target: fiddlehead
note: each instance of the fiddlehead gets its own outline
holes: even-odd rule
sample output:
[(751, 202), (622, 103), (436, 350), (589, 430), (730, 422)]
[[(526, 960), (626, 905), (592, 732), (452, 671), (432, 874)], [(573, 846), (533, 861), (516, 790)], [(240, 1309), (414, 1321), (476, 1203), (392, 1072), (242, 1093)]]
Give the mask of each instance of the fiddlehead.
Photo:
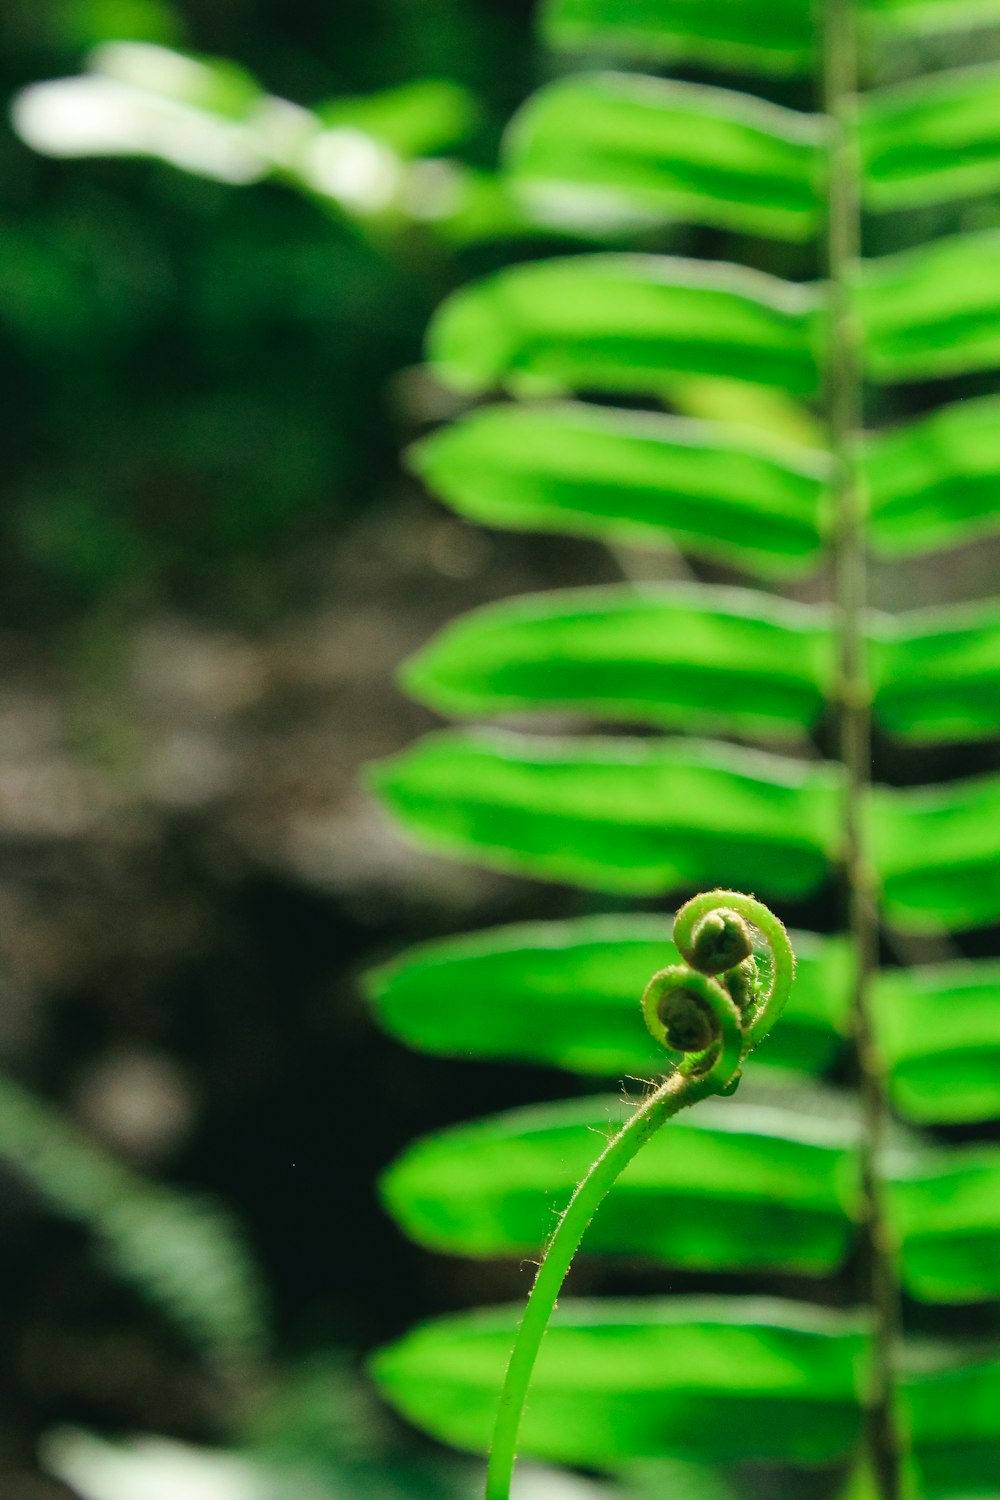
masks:
[(772, 1027), (786, 1003), (794, 975), (794, 955), (783, 924), (761, 902), (735, 891), (714, 891), (694, 897), (676, 914), (673, 938), (682, 960), (654, 974), (642, 996), (642, 1012), (653, 1037), (678, 1059), (673, 1069), (615, 1136), (578, 1185), (548, 1245), (516, 1335), (498, 1405), (486, 1485), (486, 1500), (508, 1500), (520, 1420), (537, 1354), (563, 1281), (589, 1222), (617, 1178), (647, 1140), (669, 1117), (706, 1096), (734, 1092), (744, 1058)]

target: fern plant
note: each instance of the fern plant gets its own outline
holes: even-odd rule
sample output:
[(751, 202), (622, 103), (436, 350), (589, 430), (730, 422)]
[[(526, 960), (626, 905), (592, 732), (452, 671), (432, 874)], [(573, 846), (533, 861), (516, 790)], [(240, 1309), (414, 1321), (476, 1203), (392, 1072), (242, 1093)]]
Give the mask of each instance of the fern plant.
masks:
[[(612, 1472), (656, 1456), (724, 1466), (755, 1458), (789, 1466), (786, 1494), (811, 1494), (808, 1467), (848, 1469), (880, 1499), (1000, 1494), (1000, 1149), (985, 1142), (944, 1146), (932, 1127), (982, 1125), (1000, 1115), (1000, 962), (960, 958), (951, 937), (1000, 919), (1000, 775), (905, 787), (871, 782), (871, 725), (909, 745), (993, 740), (1000, 729), (1000, 615), (994, 601), (884, 615), (868, 603), (867, 557), (924, 556), (999, 527), (1000, 398), (961, 378), (1000, 367), (1000, 233), (973, 229), (862, 259), (861, 218), (915, 208), (940, 227), (948, 206), (1000, 187), (1000, 67), (987, 64), (859, 90), (881, 48), (919, 59), (929, 33), (990, 22), (999, 6), (967, 0), (825, 0), (819, 28), (804, 0), (761, 6), (728, 0), (547, 0), (543, 25), (560, 48), (719, 72), (721, 86), (602, 70), (558, 79), (530, 101), (510, 130), (507, 174), (538, 215), (631, 242), (650, 225), (691, 225), (735, 234), (741, 264), (648, 253), (583, 253), (521, 264), (474, 284), (445, 303), (429, 335), (439, 378), (472, 398), (505, 392), (422, 442), (415, 463), (432, 490), (472, 521), (673, 549), (741, 572), (740, 587), (691, 582), (566, 591), (487, 607), (450, 627), (404, 669), (408, 690), (444, 713), (483, 718), (553, 709), (669, 735), (441, 730), (373, 771), (375, 788), (405, 829), (437, 850), (621, 899), (733, 884), (784, 904), (819, 895), (845, 910), (842, 935), (797, 934), (801, 977), (770, 1051), (786, 1089), (705, 1104), (658, 1136), (632, 1164), (595, 1220), (584, 1248), (703, 1271), (830, 1278), (852, 1252), (857, 1273), (849, 1307), (757, 1296), (563, 1302), (543, 1348), (522, 1435), (526, 1452)], [(650, 973), (675, 958), (668, 919), (645, 913), (523, 925), (422, 947), (373, 976), (381, 1020), (408, 1043), (444, 1054), (525, 1059), (600, 1078), (659, 1069), (635, 1005)], [(537, 1255), (621, 1102), (598, 1099), (520, 1111), (418, 1141), (386, 1175), (384, 1197), (406, 1230), (429, 1246), (464, 1255)], [(381, 1388), (414, 1422), (455, 1445), (484, 1452), (519, 1310), (504, 1308), (437, 1320), (375, 1358)], [(900, 420), (897, 387), (935, 380), (941, 408)], [(830, 603), (804, 603), (775, 591), (829, 564)], [(847, 1051), (856, 1097), (801, 1083)], [(734, 90), (730, 74), (801, 103), (815, 74), (823, 102), (815, 113)], [(821, 759), (809, 737), (827, 715), (838, 727), (836, 752)], [(894, 960), (931, 934), (940, 961), (906, 967)], [(982, 1304), (964, 1337), (943, 1337), (958, 1306)]]

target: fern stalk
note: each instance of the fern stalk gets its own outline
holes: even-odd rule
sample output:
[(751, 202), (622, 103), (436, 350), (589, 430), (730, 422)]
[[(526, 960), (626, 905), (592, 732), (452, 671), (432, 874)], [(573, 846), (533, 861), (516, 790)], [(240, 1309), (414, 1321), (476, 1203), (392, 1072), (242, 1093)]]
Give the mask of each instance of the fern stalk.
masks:
[(865, 823), (871, 776), (871, 687), (865, 633), (867, 598), (866, 493), (856, 454), (864, 419), (860, 329), (852, 306), (852, 283), (861, 255), (860, 165), (856, 149), (857, 50), (855, 0), (824, 0), (823, 101), (830, 132), (826, 247), (829, 279), (829, 317), (826, 368), (826, 400), (833, 468), (835, 598), (837, 605), (840, 688), (840, 754), (845, 769), (844, 860), (854, 964), (850, 1016), (859, 1073), (862, 1120), (861, 1164), (865, 1294), (873, 1317), (873, 1354), (869, 1372), (867, 1440), (879, 1500), (898, 1500), (901, 1495), (901, 1444), (895, 1409), (896, 1364), (899, 1341), (899, 1292), (893, 1260), (882, 1165), (888, 1114), (884, 1070), (873, 1028), (870, 993), (878, 959), (878, 914), (875, 877), (866, 850)]
[(608, 1191), (636, 1154), (667, 1119), (714, 1090), (699, 1080), (674, 1072), (655, 1090), (608, 1145), (575, 1190), (546, 1249), (525, 1308), (499, 1400), (488, 1465), (485, 1500), (509, 1500), (521, 1416), (538, 1352), (562, 1284), (587, 1228)]
[[(486, 1479), (485, 1500), (509, 1500), (520, 1424), (535, 1363), (562, 1285), (593, 1215), (630, 1162), (661, 1126), (682, 1109), (714, 1094), (731, 1094), (738, 1084), (743, 1060), (773, 1026), (783, 1010), (793, 982), (796, 961), (784, 926), (764, 904), (737, 891), (712, 891), (694, 897), (676, 914), (673, 937), (683, 962), (664, 968), (651, 978), (642, 998), (642, 1011), (650, 1032), (669, 1050), (681, 1050), (682, 1060), (612, 1139), (577, 1186), (545, 1250), (511, 1350), (498, 1403)], [(766, 987), (759, 977), (748, 923), (756, 927), (768, 948), (770, 977)], [(694, 1021), (707, 1027), (704, 1043), (682, 1040), (677, 1028), (690, 1029)], [(754, 972), (748, 983), (747, 963)]]

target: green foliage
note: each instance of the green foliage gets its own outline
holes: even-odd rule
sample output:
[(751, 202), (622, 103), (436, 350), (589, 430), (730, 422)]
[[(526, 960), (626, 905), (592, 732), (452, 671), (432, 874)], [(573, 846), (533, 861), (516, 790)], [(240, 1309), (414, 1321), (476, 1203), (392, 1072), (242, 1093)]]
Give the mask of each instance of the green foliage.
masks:
[[(429, 359), (440, 381), (469, 397), (504, 395), (420, 442), (412, 461), (431, 488), (460, 513), (485, 524), (677, 549), (748, 575), (740, 587), (691, 582), (578, 590), (493, 604), (452, 625), (402, 669), (407, 690), (442, 713), (491, 720), (516, 713), (520, 732), (445, 730), (373, 770), (374, 787), (407, 831), (441, 852), (592, 891), (663, 898), (698, 887), (740, 885), (786, 901), (823, 893), (809, 912), (820, 921), (843, 850), (841, 767), (802, 746), (837, 701), (838, 618), (822, 605), (763, 594), (759, 584), (815, 571), (831, 544), (830, 459), (797, 401), (816, 397), (831, 346), (826, 289), (795, 243), (815, 233), (824, 213), (828, 121), (728, 89), (599, 71), (556, 80), (522, 108), (506, 143), (508, 181), (542, 223), (612, 226), (628, 251), (529, 261), (477, 281), (446, 300), (430, 330)], [(939, 238), (859, 263), (850, 289), (884, 430), (861, 437), (857, 460), (870, 488), (869, 541), (882, 555), (920, 555), (1000, 530), (998, 400), (979, 384), (947, 386), (940, 411), (894, 387), (996, 370), (1000, 235), (946, 218), (947, 205), (1000, 181), (997, 69), (992, 65), (871, 90), (860, 98), (855, 140), (860, 196), (871, 211), (934, 207)], [(1000, 1113), (995, 960), (955, 958), (877, 973), (871, 1009), (888, 1095), (906, 1121), (882, 1163), (895, 1274), (917, 1308), (897, 1394), (915, 1454), (914, 1496), (995, 1495), (1000, 1445), (995, 1348), (914, 1335), (947, 1327), (933, 1309), (1000, 1297), (1000, 1163), (995, 1146), (936, 1144), (927, 1126), (994, 1121)], [(565, 1301), (542, 1354), (523, 1436), (528, 1452), (615, 1471), (640, 1458), (847, 1464), (858, 1441), (867, 1323), (794, 1303)], [(799, 934), (799, 987), (763, 1059), (800, 1087), (782, 1097), (716, 1102), (666, 1131), (624, 1173), (584, 1245), (596, 1257), (638, 1256), (684, 1270), (831, 1275), (846, 1261), (859, 1219), (858, 1127), (850, 1107), (802, 1084), (847, 1057), (851, 952), (844, 937)], [(594, 1078), (656, 1070), (634, 1006), (651, 970), (677, 961), (666, 920), (653, 916), (590, 915), (462, 937), (405, 954), (371, 979), (382, 1023), (410, 1044), (449, 1056), (522, 1059)], [(410, 1234), (438, 1250), (471, 1256), (536, 1255), (611, 1123), (629, 1116), (626, 1103), (586, 1100), (507, 1114), (418, 1141), (385, 1175), (384, 1200)], [(962, 934), (1000, 920), (1000, 776), (969, 773), (944, 784), (875, 785), (866, 803), (866, 834), (888, 941), (905, 952), (908, 934)], [(764, 7), (720, 0), (548, 0), (542, 29), (558, 48), (759, 75), (762, 95), (817, 64), (813, 16), (800, 0)], [(894, 740), (921, 746), (997, 738), (998, 607), (992, 602), (866, 615), (875, 722)], [(483, 1451), (517, 1315), (505, 1309), (432, 1322), (376, 1357), (376, 1378), (404, 1413), (438, 1437)], [(866, 0), (864, 47), (990, 20), (991, 5)], [(754, 265), (684, 258), (683, 224), (784, 240), (772, 264), (800, 268), (796, 281), (762, 273), (755, 239), (721, 252)], [(526, 714), (572, 714), (584, 735), (524, 732)], [(726, 736), (784, 742), (785, 755), (723, 742)], [(679, 734), (596, 735), (610, 721)], [(783, 1493), (814, 1493), (800, 1474)]]
[(74, 1128), (9, 1079), (0, 1079), (0, 1152), (60, 1213), (85, 1225), (113, 1269), (159, 1308), (211, 1358), (224, 1363), (243, 1361), (261, 1352), (267, 1325), (259, 1276), (238, 1228), (226, 1212), (210, 1202), (151, 1184), (84, 1140)]

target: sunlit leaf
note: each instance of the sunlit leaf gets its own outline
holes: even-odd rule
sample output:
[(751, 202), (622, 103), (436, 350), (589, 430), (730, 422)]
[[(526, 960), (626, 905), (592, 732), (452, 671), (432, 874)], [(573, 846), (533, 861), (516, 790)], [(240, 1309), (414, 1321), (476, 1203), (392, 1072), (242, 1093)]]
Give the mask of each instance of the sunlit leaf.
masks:
[(316, 107), (315, 113), (325, 127), (349, 126), (360, 130), (389, 148), (403, 159), (411, 159), (452, 147), (467, 137), (476, 119), (476, 105), (469, 91), (454, 82), (441, 79), (419, 79), (394, 88), (356, 98), (337, 98)]
[(879, 617), (881, 628), (873, 655), (877, 685), (875, 707), (880, 723), (895, 734), (920, 741), (984, 738), (1000, 732), (1000, 606), (995, 602), (930, 609), (893, 617)]
[(857, 305), (865, 327), (868, 371), (876, 381), (918, 380), (994, 368), (1000, 363), (1000, 231), (988, 230), (935, 241), (915, 249), (865, 262), (857, 292)]
[[(788, 1108), (754, 1106), (736, 1101), (709, 1102), (659, 1131), (624, 1172), (587, 1232), (587, 1252), (646, 1256), (682, 1267), (756, 1270), (776, 1268), (816, 1275), (834, 1268), (844, 1256), (851, 1229), (844, 1207), (852, 1180), (854, 1128), (842, 1120), (826, 1120)], [(632, 1107), (620, 1097), (540, 1106), (453, 1128), (417, 1142), (391, 1167), (382, 1182), (383, 1200), (408, 1234), (431, 1248), (480, 1256), (528, 1254), (542, 1249), (575, 1187), (612, 1134), (630, 1115)]]
[(979, 26), (993, 26), (1000, 18), (1000, 0), (864, 0), (865, 12), (873, 19), (909, 33), (961, 32)]
[(462, 514), (494, 526), (587, 535), (648, 546), (676, 544), (694, 552), (768, 574), (800, 570), (817, 561), (820, 551), (820, 504), (825, 463), (822, 455), (737, 427), (567, 402), (485, 407), (441, 429), (411, 451), (413, 464), (431, 488)]
[(864, 460), (871, 491), (870, 535), (873, 548), (888, 554), (925, 552), (1000, 528), (1000, 508), (996, 503), (1000, 477), (1000, 398), (992, 396), (949, 405), (917, 421), (868, 438)]
[(826, 612), (753, 591), (679, 585), (565, 591), (522, 597), (478, 610), (448, 627), (403, 668), (403, 681), (408, 693), (451, 715), (482, 716), (529, 708), (571, 708), (600, 718), (766, 734), (799, 734), (820, 716), (833, 674), (832, 640)]
[(429, 736), (411, 749), (372, 768), (373, 786), (410, 833), (442, 852), (461, 855), (493, 867), (613, 892), (654, 893), (691, 885), (701, 887), (728, 883), (786, 895), (804, 894), (822, 883), (835, 839), (839, 776), (833, 766), (803, 763), (710, 742), (635, 740), (621, 738), (545, 739), (509, 734), (475, 735), (447, 732)]
[(806, 239), (813, 231), (819, 216), (820, 118), (771, 105), (744, 94), (670, 80), (606, 73), (564, 78), (535, 94), (513, 122), (508, 138), (507, 168), (541, 217), (569, 223), (603, 222), (620, 215), (660, 216), (789, 239)]
[(816, 391), (818, 376), (813, 346), (818, 292), (813, 287), (790, 283), (741, 266), (656, 256), (607, 254), (558, 258), (510, 267), (455, 293), (442, 306), (430, 328), (430, 357), (442, 381), (463, 391), (486, 391), (504, 382), (542, 395), (574, 390), (658, 393), (671, 372), (732, 375), (806, 394)]
[(542, 10), (542, 30), (552, 45), (563, 48), (586, 48), (649, 59), (685, 60), (768, 74), (805, 74), (811, 69), (815, 48), (811, 14), (805, 0), (776, 0), (765, 9), (748, 0), (642, 0), (548, 0)]
[(949, 1351), (940, 1358), (941, 1369), (908, 1378), (901, 1385), (901, 1416), (914, 1436), (922, 1489), (920, 1493), (930, 1500), (955, 1500), (956, 1496), (980, 1497), (984, 1500), (992, 1500), (1000, 1467), (1000, 1360), (958, 1361), (954, 1352)]
[[(383, 1027), (413, 1046), (450, 1056), (500, 1057), (549, 1064), (589, 1075), (650, 1078), (662, 1070), (665, 1057), (640, 1020), (639, 998), (651, 975), (679, 957), (670, 937), (671, 920), (654, 915), (588, 917), (561, 923), (532, 923), (495, 929), (416, 947), (371, 975), (369, 983)], [(817, 1072), (831, 1060), (840, 1046), (838, 1030), (846, 1010), (849, 956), (845, 940), (797, 932), (791, 935), (797, 958), (796, 981), (780, 1025), (769, 1036), (758, 1057), (768, 1064)]]
[[(671, 1455), (714, 1461), (764, 1456), (811, 1462), (842, 1455), (855, 1439), (860, 1419), (856, 1394), (865, 1340), (856, 1322), (845, 1315), (782, 1301), (721, 1299), (590, 1303), (563, 1299), (542, 1347), (522, 1428), (523, 1450), (536, 1456), (600, 1467), (633, 1457)], [(413, 1422), (456, 1446), (482, 1452), (487, 1446), (504, 1366), (521, 1308), (486, 1310), (424, 1325), (375, 1357), (374, 1373), (385, 1394)]]
[(864, 187), (867, 200), (874, 208), (891, 208), (941, 202), (964, 196), (989, 193), (1000, 187), (1000, 71), (994, 63), (984, 66), (946, 72), (866, 94), (861, 105), (861, 140), (864, 162)]
[(997, 829), (1000, 824), (1000, 776), (993, 775), (936, 786), (876, 790), (873, 813), (877, 863), (883, 878), (884, 905), (889, 916), (908, 930), (967, 929), (993, 922), (1000, 914), (1000, 862), (997, 858)]
[(936, 1164), (924, 1160), (916, 1174), (899, 1177), (892, 1185), (891, 1206), (902, 1245), (903, 1278), (908, 1290), (923, 1301), (961, 1303), (1000, 1298), (1000, 1146), (982, 1146), (940, 1154)]
[(911, 1119), (932, 1123), (967, 1122), (1000, 1118), (1000, 960), (957, 962), (880, 971), (876, 990), (878, 1035), (890, 1072), (890, 1084), (895, 1105)]

